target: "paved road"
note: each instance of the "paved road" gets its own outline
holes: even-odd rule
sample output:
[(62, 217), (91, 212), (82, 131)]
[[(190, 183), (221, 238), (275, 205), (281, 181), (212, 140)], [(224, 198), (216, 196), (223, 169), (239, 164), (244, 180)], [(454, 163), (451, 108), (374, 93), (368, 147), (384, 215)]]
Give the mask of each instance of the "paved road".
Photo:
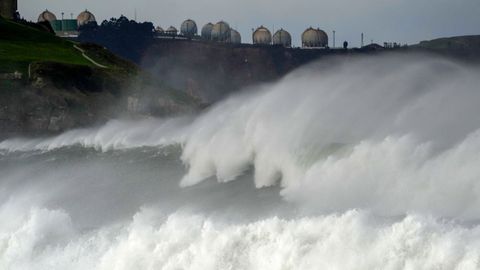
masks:
[(85, 50), (84, 50), (76, 45), (74, 45), (74, 48), (78, 50), (82, 53), (82, 56), (96, 66), (100, 68), (107, 68), (109, 67), (100, 64), (95, 61), (85, 54)]

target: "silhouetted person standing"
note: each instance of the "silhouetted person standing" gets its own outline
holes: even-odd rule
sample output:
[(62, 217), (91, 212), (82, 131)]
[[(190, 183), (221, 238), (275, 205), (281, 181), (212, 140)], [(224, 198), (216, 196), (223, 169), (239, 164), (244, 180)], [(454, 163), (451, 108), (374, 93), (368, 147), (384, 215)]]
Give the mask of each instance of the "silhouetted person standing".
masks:
[(346, 50), (348, 47), (348, 42), (346, 41), (344, 41), (343, 46), (344, 49)]

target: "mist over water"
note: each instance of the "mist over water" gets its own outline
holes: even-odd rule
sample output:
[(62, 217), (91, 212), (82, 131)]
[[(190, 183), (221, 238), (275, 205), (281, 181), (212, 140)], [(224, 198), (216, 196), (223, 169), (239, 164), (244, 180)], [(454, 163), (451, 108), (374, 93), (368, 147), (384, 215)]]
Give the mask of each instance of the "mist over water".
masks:
[(200, 115), (136, 121), (113, 120), (101, 127), (70, 131), (55, 137), (30, 139), (13, 138), (0, 143), (0, 269), (478, 269), (480, 265), (480, 183), (480, 86), (479, 68), (427, 56), (386, 56), (343, 60), (331, 59), (295, 71), (278, 82), (249, 89), (217, 104)]

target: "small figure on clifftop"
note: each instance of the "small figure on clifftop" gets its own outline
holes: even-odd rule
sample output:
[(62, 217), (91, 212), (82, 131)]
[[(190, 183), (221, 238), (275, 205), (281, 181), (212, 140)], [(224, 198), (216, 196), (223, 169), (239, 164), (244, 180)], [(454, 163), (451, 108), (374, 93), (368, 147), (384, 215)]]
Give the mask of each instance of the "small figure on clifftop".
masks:
[(344, 41), (343, 46), (344, 49), (346, 50), (348, 47), (348, 42), (346, 41)]

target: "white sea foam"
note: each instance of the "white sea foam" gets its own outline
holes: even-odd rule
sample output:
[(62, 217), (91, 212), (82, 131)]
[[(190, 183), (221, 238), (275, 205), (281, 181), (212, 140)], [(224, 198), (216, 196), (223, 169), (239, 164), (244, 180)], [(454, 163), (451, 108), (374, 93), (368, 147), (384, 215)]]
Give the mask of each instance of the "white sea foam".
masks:
[(79, 235), (73, 228), (68, 215), (61, 211), (42, 209), (32, 209), (17, 226), (9, 231), (0, 231), (0, 268), (13, 270), (22, 269), (117, 269), (250, 269), (406, 269), (478, 269), (480, 256), (480, 227), (466, 228), (450, 223), (415, 215), (410, 215), (396, 222), (380, 221), (363, 212), (350, 211), (343, 214), (288, 220), (273, 218), (245, 224), (230, 224), (216, 221), (204, 216), (179, 213), (161, 218), (156, 211), (145, 209), (135, 215), (130, 222)]

